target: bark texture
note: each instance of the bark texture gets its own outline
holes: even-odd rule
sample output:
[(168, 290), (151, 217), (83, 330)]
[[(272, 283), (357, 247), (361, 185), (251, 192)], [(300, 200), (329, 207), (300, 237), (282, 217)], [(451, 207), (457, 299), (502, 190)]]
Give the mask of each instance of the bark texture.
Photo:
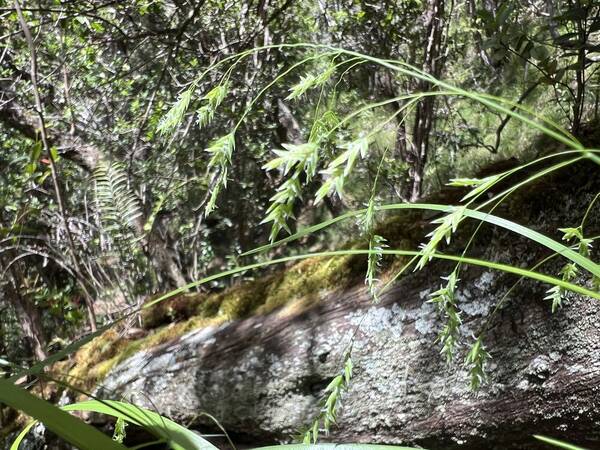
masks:
[[(600, 411), (598, 398), (600, 377), (600, 303), (573, 294), (557, 313), (550, 313), (550, 304), (543, 299), (547, 287), (528, 281), (521, 283), (494, 317), (490, 316), (497, 302), (516, 280), (511, 276), (476, 268), (465, 269), (460, 275), (458, 302), (463, 321), (462, 341), (467, 343), (490, 320), (485, 343), (492, 357), (488, 366), (489, 380), (476, 395), (469, 390), (468, 374), (461, 360), (448, 367), (434, 342), (442, 324), (434, 305), (427, 302), (429, 294), (440, 286), (439, 276), (448, 274), (452, 266), (433, 262), (426, 270), (405, 276), (378, 304), (373, 304), (362, 285), (350, 290), (326, 294), (321, 304), (299, 312), (289, 308), (272, 314), (194, 331), (172, 342), (136, 354), (113, 369), (100, 390), (104, 395), (133, 397), (136, 402), (158, 410), (180, 422), (207, 426), (209, 422), (198, 415), (203, 411), (213, 414), (230, 433), (242, 440), (258, 443), (286, 440), (315, 416), (323, 390), (340, 369), (342, 353), (354, 335), (353, 355), (355, 375), (344, 401), (339, 424), (326, 440), (337, 442), (368, 442), (422, 445), (430, 449), (530, 449), (545, 448), (534, 441), (532, 434), (546, 434), (598, 449), (600, 445)], [(600, 182), (580, 167), (538, 190), (531, 188), (522, 196), (494, 213), (515, 218), (557, 238), (557, 226), (577, 226)], [(486, 229), (471, 252), (472, 256), (509, 262), (528, 268), (548, 254), (507, 231)], [(598, 208), (585, 223), (590, 235), (599, 233)], [(543, 267), (550, 273), (558, 272), (561, 261)]]
[(43, 329), (40, 315), (38, 310), (30, 298), (25, 295), (20, 295), (18, 291), (9, 284), (6, 285), (6, 297), (15, 310), (17, 317), (19, 318), (22, 334), (31, 350), (32, 355), (38, 360), (44, 360), (47, 356), (45, 349), (46, 347), (46, 340)]

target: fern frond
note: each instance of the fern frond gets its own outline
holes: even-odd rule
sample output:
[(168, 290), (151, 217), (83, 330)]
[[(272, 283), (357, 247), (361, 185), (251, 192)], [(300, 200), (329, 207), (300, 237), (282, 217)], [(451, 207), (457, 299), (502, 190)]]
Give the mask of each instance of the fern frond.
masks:
[(139, 201), (128, 185), (127, 175), (122, 164), (100, 162), (94, 172), (95, 190), (96, 203), (104, 228), (113, 238), (133, 242), (136, 221), (142, 214)]

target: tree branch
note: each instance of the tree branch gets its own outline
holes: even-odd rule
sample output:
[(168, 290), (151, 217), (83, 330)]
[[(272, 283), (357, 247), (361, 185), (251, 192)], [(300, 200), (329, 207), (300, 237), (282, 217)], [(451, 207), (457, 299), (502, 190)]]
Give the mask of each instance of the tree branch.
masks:
[(30, 74), (37, 115), (38, 119), (39, 131), (45, 153), (50, 163), (51, 175), (53, 186), (62, 224), (65, 232), (75, 271), (78, 275), (80, 285), (85, 295), (91, 330), (96, 331), (96, 320), (92, 298), (85, 285), (82, 278), (77, 255), (75, 251), (73, 239), (68, 226), (66, 210), (60, 187), (55, 158), (49, 143), (44, 116), (44, 108), (42, 104), (37, 81), (38, 76), (37, 67), (37, 58), (36, 51), (32, 36), (20, 6), (19, 0), (14, 0), (14, 4), (17, 15), (30, 52), (31, 59)]

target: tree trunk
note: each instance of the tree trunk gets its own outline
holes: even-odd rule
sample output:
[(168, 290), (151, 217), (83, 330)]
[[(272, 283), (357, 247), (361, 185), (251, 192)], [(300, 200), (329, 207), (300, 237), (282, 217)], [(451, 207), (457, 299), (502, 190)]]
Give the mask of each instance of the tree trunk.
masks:
[[(573, 113), (572, 132), (576, 135), (579, 133), (584, 112), (583, 108), (584, 108), (586, 84), (585, 74), (586, 64), (586, 50), (585, 46), (587, 42), (588, 38), (586, 27), (587, 21), (587, 11), (586, 16), (583, 20), (577, 20), (576, 24), (577, 28), (578, 43), (576, 69), (575, 71), (576, 79), (576, 90), (573, 105)], [(583, 8), (579, 0), (576, 4), (577, 8), (583, 9), (588, 10)]]
[(41, 319), (38, 311), (31, 301), (26, 296), (14, 295), (10, 301), (20, 319), (21, 329), (32, 350), (33, 355), (40, 361), (47, 359), (46, 346), (46, 341), (41, 323)]
[(159, 275), (164, 280), (168, 280), (168, 282), (163, 282), (163, 288), (168, 287), (178, 288), (188, 284), (177, 262), (175, 253), (169, 248), (167, 240), (162, 237), (158, 231), (144, 239), (142, 243), (150, 261)]
[[(424, 173), (428, 158), (430, 137), (435, 119), (435, 97), (429, 96), (424, 98), (417, 104), (413, 123), (412, 142), (405, 150), (405, 160), (409, 166), (409, 174), (411, 182), (407, 187), (405, 197), (415, 203), (422, 195)], [(424, 17), (424, 23), (426, 31), (426, 39), (422, 67), (425, 72), (436, 78), (441, 76), (445, 58), (442, 54), (442, 40), (444, 28), (444, 0), (428, 0)], [(427, 80), (419, 80), (417, 87), (417, 92), (427, 92), (433, 87)]]
[(14, 309), (21, 325), (21, 330), (33, 354), (37, 360), (41, 361), (47, 358), (46, 347), (46, 340), (39, 312), (27, 295), (23, 295), (19, 292), (18, 275), (13, 267), (11, 267), (12, 280), (8, 280), (5, 285), (5, 291), (7, 299)]

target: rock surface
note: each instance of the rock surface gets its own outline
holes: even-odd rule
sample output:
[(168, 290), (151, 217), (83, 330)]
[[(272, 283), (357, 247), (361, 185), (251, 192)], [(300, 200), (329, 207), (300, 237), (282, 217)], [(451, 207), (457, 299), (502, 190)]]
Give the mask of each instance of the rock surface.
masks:
[[(549, 287), (524, 280), (493, 315), (495, 306), (515, 281), (516, 277), (472, 267), (460, 272), (458, 303), (463, 321), (461, 353), (453, 365), (448, 366), (434, 341), (443, 324), (434, 305), (427, 302), (429, 294), (441, 285), (440, 276), (447, 275), (453, 266), (434, 262), (424, 271), (406, 275), (375, 305), (360, 282), (354, 289), (326, 294), (322, 302), (308, 310), (296, 311), (290, 308), (270, 314), (194, 331), (169, 343), (136, 354), (113, 369), (98, 392), (107, 397), (129, 397), (142, 406), (153, 408), (183, 424), (209, 425), (210, 421), (200, 413), (208, 412), (239, 440), (257, 443), (284, 441), (314, 418), (325, 387), (340, 370), (343, 351), (354, 338), (352, 355), (355, 368), (354, 378), (344, 400), (338, 425), (326, 439), (332, 441), (416, 444), (430, 449), (541, 448), (530, 435), (543, 433), (594, 448), (600, 448), (600, 303), (571, 294), (563, 308), (553, 315), (544, 292)], [(576, 203), (566, 204), (575, 196), (559, 184), (540, 200), (494, 213), (504, 216), (520, 216), (521, 221), (557, 238), (557, 226), (577, 226), (599, 183), (590, 179)], [(549, 253), (505, 230), (485, 229), (469, 255), (530, 267)], [(492, 358), (488, 364), (489, 379), (476, 395), (470, 391), (468, 374), (462, 363), (466, 347), (487, 323), (485, 343)], [(590, 232), (598, 230), (598, 214), (594, 212), (588, 224)], [(560, 261), (542, 267), (549, 273), (557, 273)]]

